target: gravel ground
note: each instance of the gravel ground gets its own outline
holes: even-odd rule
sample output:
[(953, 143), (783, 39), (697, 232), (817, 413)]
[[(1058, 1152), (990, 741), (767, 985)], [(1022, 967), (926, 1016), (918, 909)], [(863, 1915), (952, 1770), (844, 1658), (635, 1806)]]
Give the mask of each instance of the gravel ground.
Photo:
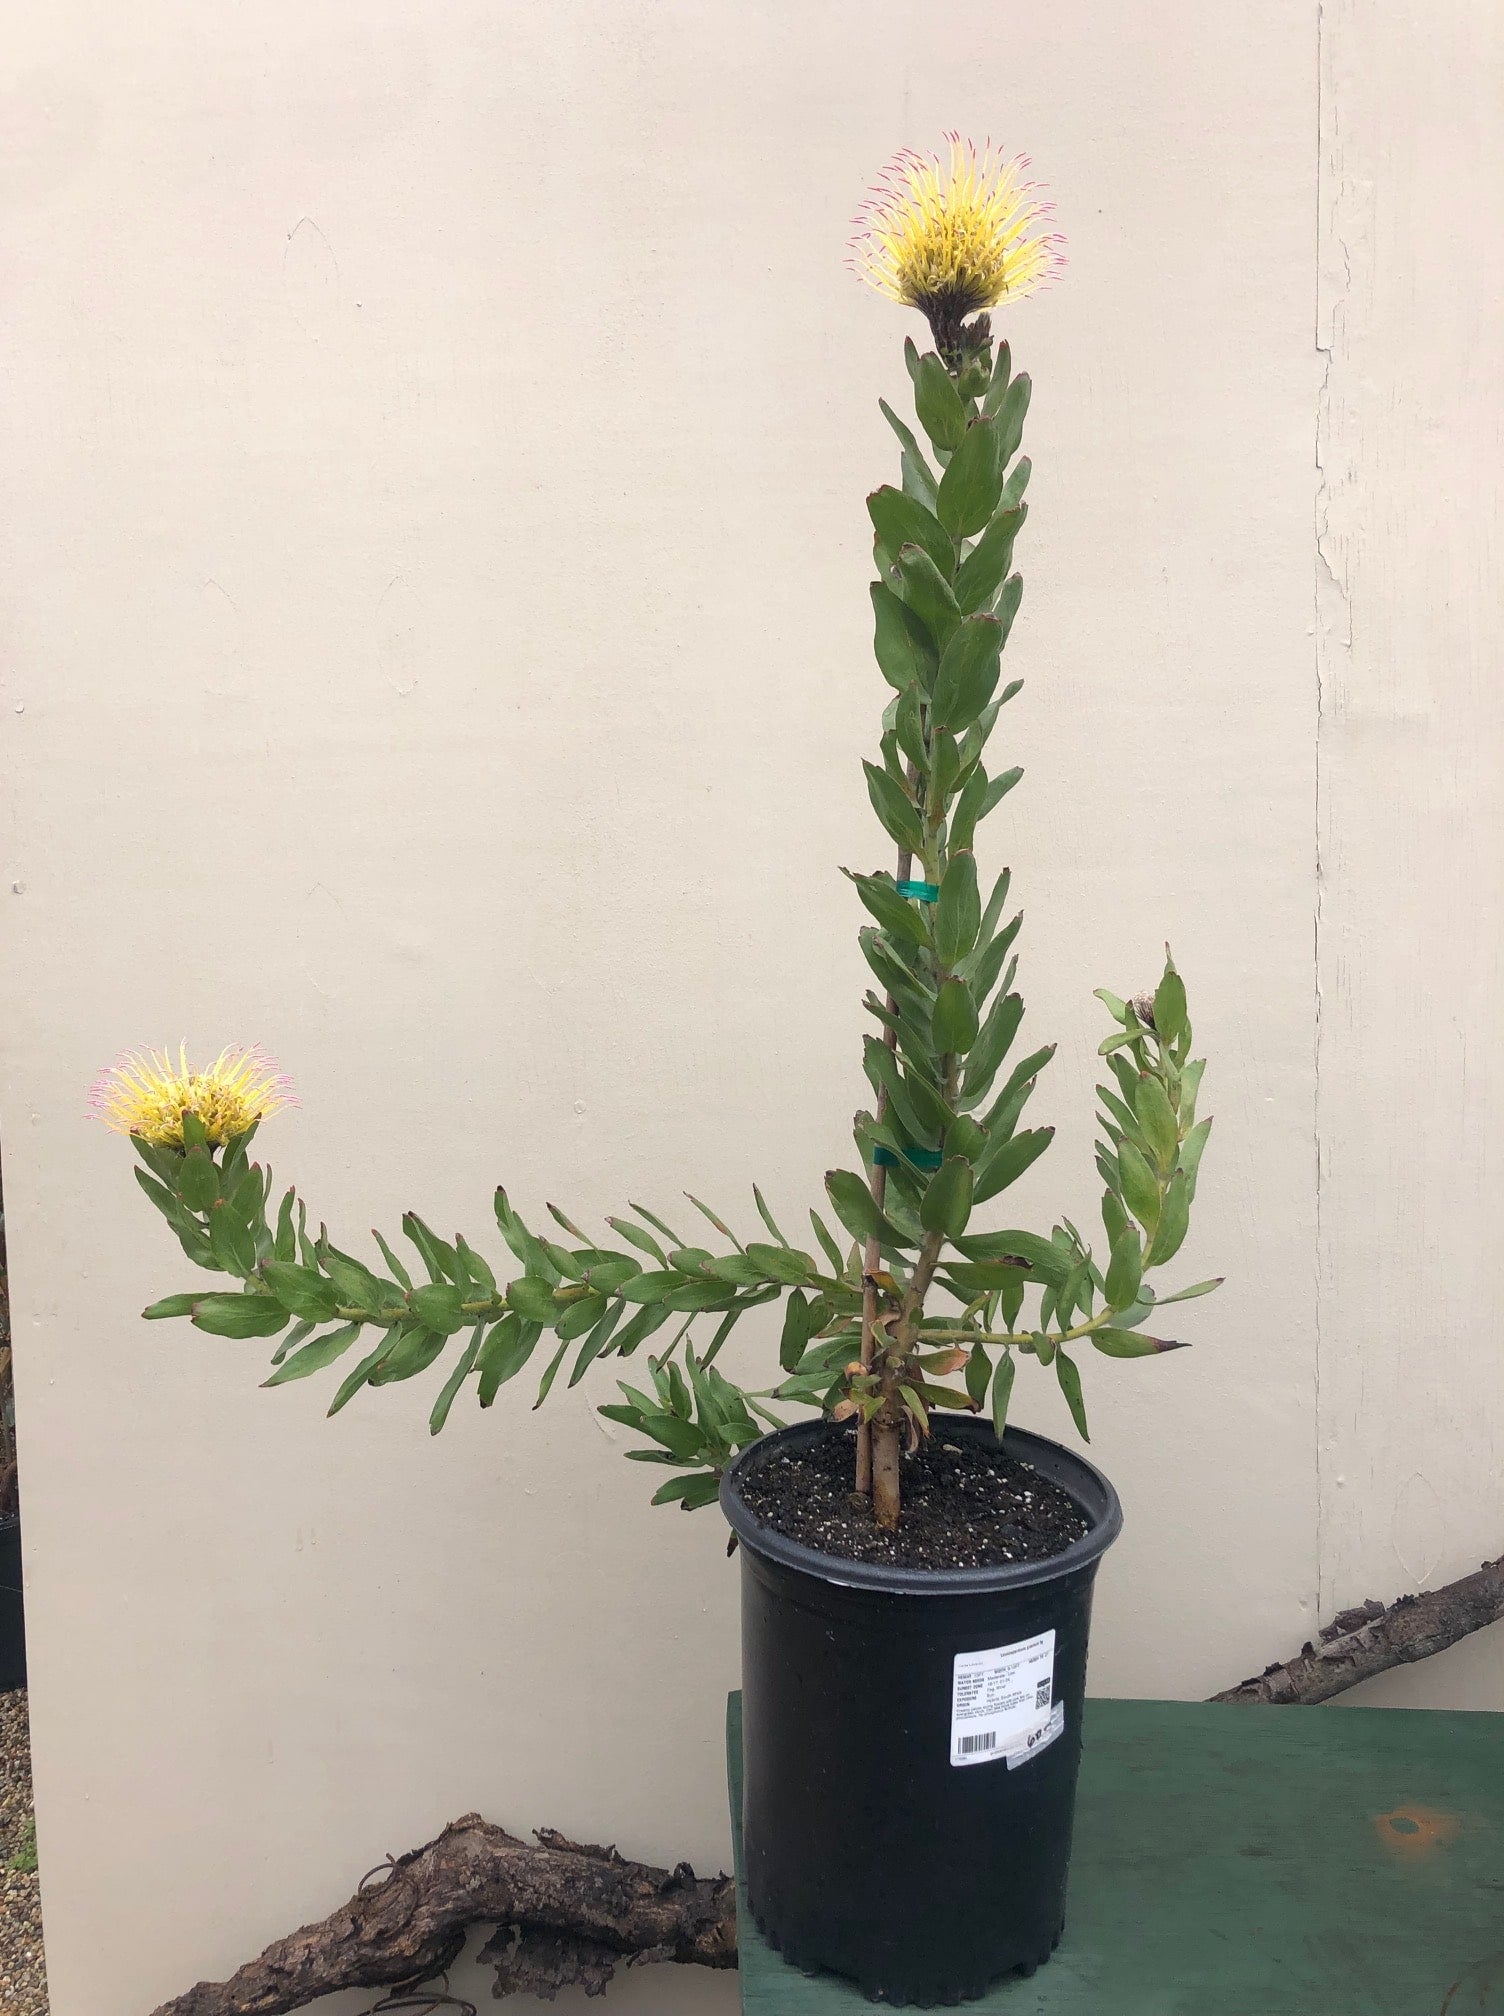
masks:
[(26, 1692), (0, 1693), (0, 2011), (5, 2016), (47, 2016), (48, 2004), (43, 1955), (38, 1876), (10, 1867), (27, 1834), (32, 1802)]

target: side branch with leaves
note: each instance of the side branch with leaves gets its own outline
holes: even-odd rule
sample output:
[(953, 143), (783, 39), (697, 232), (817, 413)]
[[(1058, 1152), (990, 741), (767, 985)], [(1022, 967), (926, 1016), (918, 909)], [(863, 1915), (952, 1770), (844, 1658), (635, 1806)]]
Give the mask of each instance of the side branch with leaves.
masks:
[[(565, 1366), (573, 1386), (597, 1359), (626, 1360), (656, 1337), (646, 1376), (600, 1410), (646, 1440), (629, 1455), (673, 1470), (655, 1501), (705, 1506), (734, 1453), (780, 1421), (775, 1403), (809, 1404), (859, 1424), (858, 1482), (885, 1528), (899, 1521), (902, 1451), (927, 1433), (934, 1409), (988, 1410), (1001, 1433), (1020, 1356), (1052, 1368), (1083, 1436), (1087, 1432), (1078, 1347), (1129, 1358), (1175, 1349), (1179, 1341), (1145, 1328), (1160, 1309), (1218, 1285), (1208, 1280), (1160, 1296), (1148, 1278), (1181, 1248), (1210, 1121), (1196, 1117), (1200, 1078), (1182, 980), (1170, 960), (1151, 999), (1100, 995), (1113, 1019), (1100, 1098), (1101, 1252), (1066, 1218), (1048, 1234), (977, 1228), (974, 1213), (1017, 1182), (1049, 1145), (1054, 1129), (1021, 1124), (1053, 1044), (1010, 1062), (1023, 1017), (1007, 869), (983, 898), (974, 850), (978, 827), (1020, 781), (1017, 765), (990, 773), (984, 759), (1001, 713), (1022, 682), (1001, 683), (1001, 659), (1023, 596), (1012, 553), (1026, 517), (1030, 462), (1019, 453), (1031, 389), (981, 315), (940, 352), (905, 348), (920, 436), (884, 403), (900, 449), (900, 484), (873, 492), (875, 658), (890, 689), (876, 760), (864, 765), (872, 806), (897, 855), (897, 873), (847, 871), (870, 918), (859, 943), (877, 984), (864, 1003), (876, 1026), (863, 1048), (873, 1101), (854, 1121), (860, 1168), (826, 1175), (829, 1217), (810, 1211), (815, 1251), (793, 1243), (753, 1191), (766, 1236), (743, 1242), (714, 1210), (690, 1198), (714, 1239), (699, 1245), (638, 1204), (607, 1221), (613, 1238), (598, 1240), (550, 1205), (562, 1242), (527, 1226), (504, 1190), (495, 1194), (497, 1225), (521, 1272), (504, 1283), (471, 1242), (441, 1239), (413, 1213), (402, 1220), (411, 1265), (377, 1232), (378, 1268), (335, 1246), (289, 1189), (274, 1209), (272, 1177), (247, 1156), (258, 1118), (278, 1100), (259, 1096), (250, 1053), (229, 1053), (206, 1073), (148, 1055), (117, 1071), (103, 1104), (142, 1158), (137, 1176), (195, 1264), (235, 1285), (170, 1295), (147, 1310), (225, 1337), (277, 1337), (270, 1386), (349, 1362), (330, 1412), (362, 1390), (414, 1378), (453, 1352), (429, 1420), (436, 1433), (468, 1381), (486, 1407), (547, 1341), (540, 1404)], [(730, 1380), (715, 1361), (747, 1311), (782, 1301), (779, 1379), (754, 1390)]]

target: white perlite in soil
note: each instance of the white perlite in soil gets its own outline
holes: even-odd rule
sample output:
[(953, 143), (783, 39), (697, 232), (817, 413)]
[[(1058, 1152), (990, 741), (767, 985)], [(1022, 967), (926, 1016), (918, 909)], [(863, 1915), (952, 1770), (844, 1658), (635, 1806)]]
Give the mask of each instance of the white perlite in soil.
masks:
[(0, 2010), (7, 2016), (47, 2016), (48, 2003), (44, 1965), (38, 1875), (11, 1866), (30, 1837), (32, 1802), (27, 1699), (24, 1690), (0, 1694)]

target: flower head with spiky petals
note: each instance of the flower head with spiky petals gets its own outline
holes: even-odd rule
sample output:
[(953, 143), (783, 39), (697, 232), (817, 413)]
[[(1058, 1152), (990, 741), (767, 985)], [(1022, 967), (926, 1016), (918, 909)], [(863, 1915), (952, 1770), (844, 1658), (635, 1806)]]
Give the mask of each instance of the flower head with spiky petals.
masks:
[(936, 156), (903, 149), (886, 166), (857, 215), (848, 264), (859, 277), (887, 297), (925, 313), (942, 356), (952, 357), (959, 347), (961, 326), (968, 316), (1029, 295), (1053, 280), (1064, 265), (1063, 238), (1046, 228), (1054, 207), (1042, 199), (1040, 186), (1027, 180), (1028, 157), (1003, 160), (988, 143), (982, 150), (952, 132), (948, 167)]
[(90, 1094), (90, 1108), (112, 1131), (138, 1137), (152, 1146), (183, 1147), (185, 1117), (191, 1113), (201, 1123), (208, 1144), (215, 1147), (244, 1134), (259, 1121), (296, 1102), (289, 1081), (260, 1046), (226, 1048), (205, 1070), (192, 1069), (183, 1044), (175, 1062), (167, 1051), (140, 1050), (126, 1055), (97, 1076)]

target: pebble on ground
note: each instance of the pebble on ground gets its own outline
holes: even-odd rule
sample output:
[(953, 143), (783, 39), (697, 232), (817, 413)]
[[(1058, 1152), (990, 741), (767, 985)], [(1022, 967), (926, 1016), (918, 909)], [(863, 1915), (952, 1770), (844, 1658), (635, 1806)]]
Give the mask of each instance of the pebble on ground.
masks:
[(32, 1812), (32, 1798), (26, 1692), (0, 1693), (0, 2010), (7, 2016), (47, 2016), (48, 2004), (44, 1965), (38, 1875), (11, 1867), (27, 1835)]

